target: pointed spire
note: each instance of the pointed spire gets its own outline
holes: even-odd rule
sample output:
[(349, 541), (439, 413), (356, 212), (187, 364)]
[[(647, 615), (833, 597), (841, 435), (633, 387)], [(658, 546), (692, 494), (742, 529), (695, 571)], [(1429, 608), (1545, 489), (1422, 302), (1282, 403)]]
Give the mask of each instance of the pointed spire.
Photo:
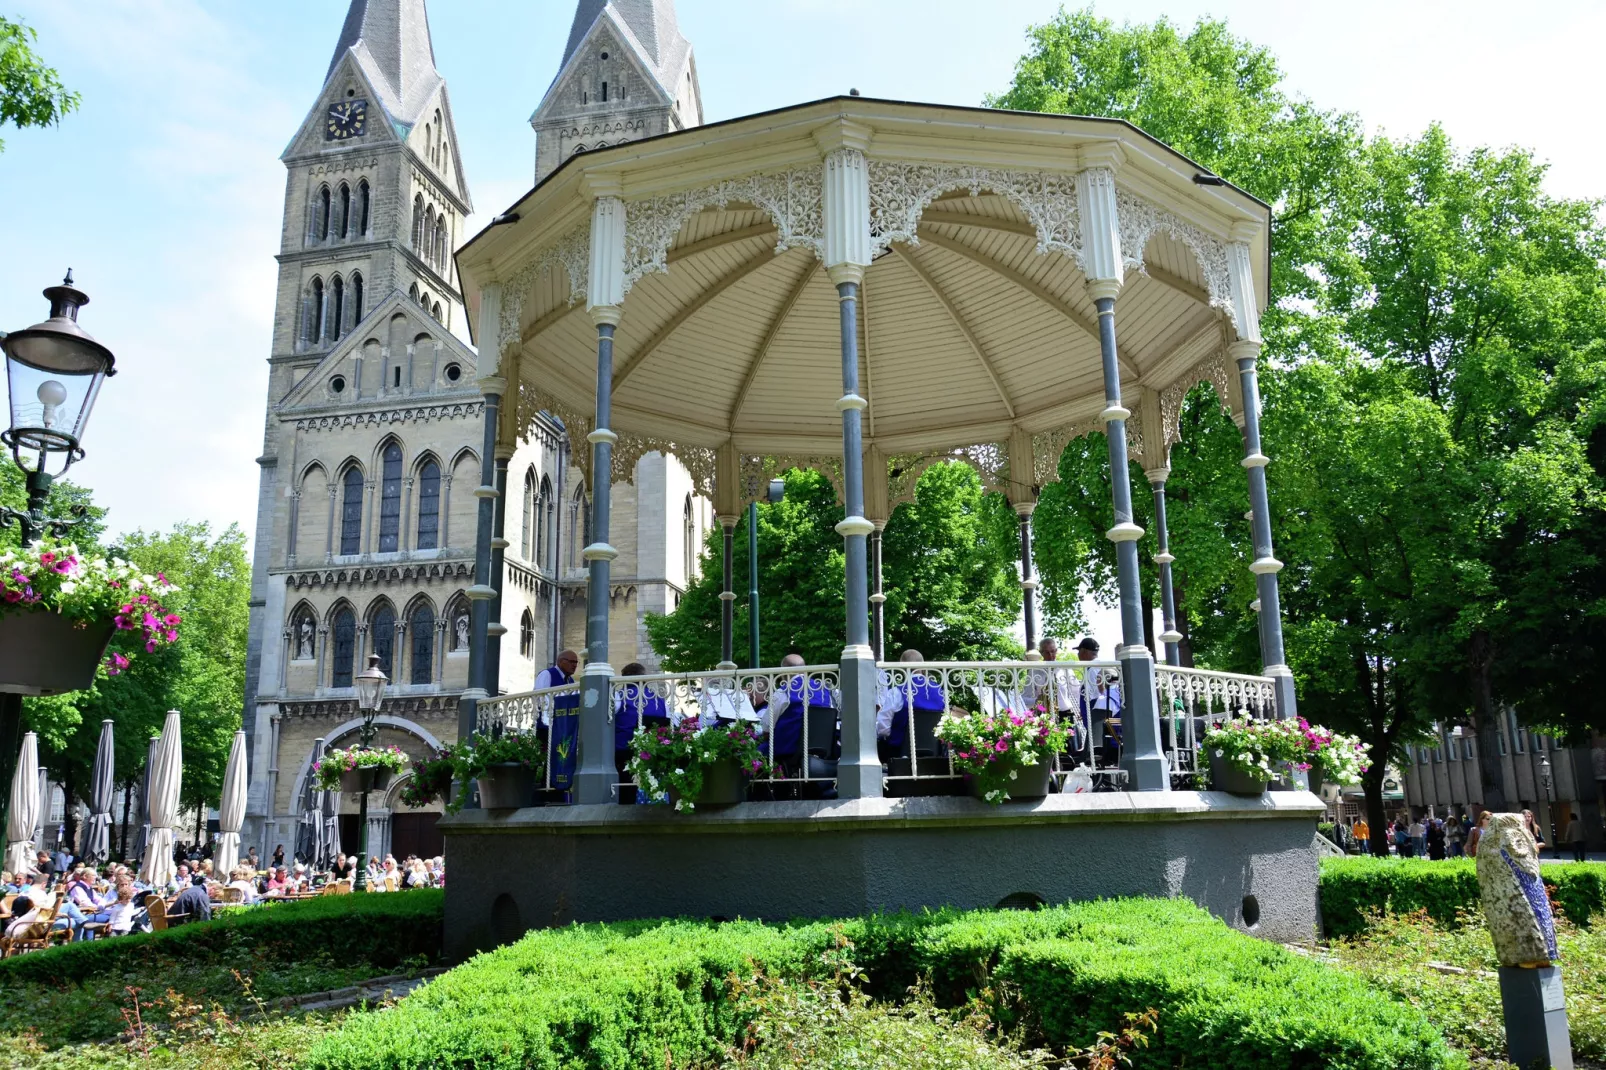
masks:
[(673, 0), (579, 0), (575, 16), (560, 68), (565, 67), (605, 9), (611, 7), (614, 13), (634, 35), (662, 80), (666, 72), (673, 72), (682, 64), (691, 47), (679, 30)]
[(354, 53), (383, 96), (386, 108), (396, 118), (409, 122), (441, 80), (435, 65), (425, 0), (352, 0), (326, 79), (350, 51)]

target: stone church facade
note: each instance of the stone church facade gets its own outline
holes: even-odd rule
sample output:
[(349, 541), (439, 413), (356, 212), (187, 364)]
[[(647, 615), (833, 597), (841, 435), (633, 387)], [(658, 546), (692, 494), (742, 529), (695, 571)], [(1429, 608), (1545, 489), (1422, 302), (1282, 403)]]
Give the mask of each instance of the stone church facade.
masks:
[[(436, 68), (424, 0), (352, 0), (322, 91), (283, 155), (287, 178), (254, 554), (244, 725), (251, 743), (251, 788), (244, 842), (268, 856), (279, 843), (294, 854), (315, 745), (351, 746), (360, 721), (351, 679), (375, 653), (390, 679), (378, 742), (418, 754), (456, 740), (458, 698), (468, 683), (468, 619), (481, 474), (484, 405), (452, 258), (472, 208), (445, 80)], [(655, 0), (581, 0), (557, 78), (530, 120), (537, 133), (537, 182), (575, 152), (699, 124), (701, 107), (691, 49), (676, 27), (672, 4)], [(499, 673), (501, 691), (526, 689), (562, 648), (584, 648), (589, 497), (562, 424), (542, 414), (508, 460)], [(654, 452), (640, 459), (633, 482), (613, 488), (615, 658), (657, 664), (644, 630), (647, 613), (671, 611), (697, 568), (697, 554), (714, 516), (679, 463)], [(411, 812), (399, 801), (402, 779), (370, 799), (369, 854), (438, 852), (433, 812)], [(342, 799), (342, 847), (356, 853), (356, 799)]]

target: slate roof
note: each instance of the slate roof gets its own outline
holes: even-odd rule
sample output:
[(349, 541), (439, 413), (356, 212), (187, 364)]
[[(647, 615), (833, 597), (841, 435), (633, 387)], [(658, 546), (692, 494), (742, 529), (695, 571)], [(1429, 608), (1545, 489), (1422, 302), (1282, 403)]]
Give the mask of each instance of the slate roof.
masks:
[(442, 79), (435, 65), (425, 0), (352, 0), (326, 79), (330, 76), (349, 50), (374, 85), (382, 105), (392, 118), (410, 125), (416, 121)]

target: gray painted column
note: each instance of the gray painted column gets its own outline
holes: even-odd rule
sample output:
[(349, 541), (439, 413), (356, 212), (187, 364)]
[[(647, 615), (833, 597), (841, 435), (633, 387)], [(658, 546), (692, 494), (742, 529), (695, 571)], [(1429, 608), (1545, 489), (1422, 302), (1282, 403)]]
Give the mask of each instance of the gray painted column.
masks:
[(877, 661), (885, 660), (885, 623), (884, 606), (886, 599), (883, 582), (882, 553), (884, 522), (871, 521), (875, 526), (869, 538), (871, 592), (869, 598), (872, 617), (871, 644)]
[(488, 612), (485, 679), (483, 685), (488, 695), (493, 697), (502, 693), (500, 682), (500, 659), (506, 627), (502, 622), (502, 595), (505, 573), (505, 551), (508, 545), (504, 532), (509, 458), (499, 446), (494, 460), (496, 497), (493, 506), (493, 529), (491, 543), (491, 564), (489, 584), (495, 593), (490, 601)]
[(1180, 633), (1177, 629), (1172, 569), (1174, 557), (1169, 551), (1166, 496), (1165, 489), (1170, 469), (1160, 468), (1144, 472), (1150, 482), (1153, 494), (1158, 551), (1153, 558), (1159, 570), (1163, 630), (1158, 639), (1163, 643), (1166, 662), (1172, 666), (1180, 666)]
[(611, 509), (611, 454), (617, 436), (610, 430), (613, 365), (613, 340), (618, 318), (618, 308), (593, 308), (598, 334), (595, 428), (587, 438), (592, 447), (592, 542), (582, 553), (588, 564), (587, 619), (587, 658), (582, 677), (578, 767), (576, 772), (574, 798), (577, 803), (609, 803), (617, 774), (614, 764), (611, 724), (609, 645), (611, 564), (618, 552), (609, 544)]
[(465, 592), (470, 601), (470, 630), (468, 684), (460, 699), (458, 709), (458, 742), (462, 743), (473, 736), (477, 718), (477, 701), (487, 696), (487, 642), (491, 600), (496, 595), (492, 586), (492, 541), (494, 537), (495, 489), (495, 450), (502, 394), (506, 381), (495, 377), (482, 380), (485, 402), (482, 441), (482, 485), (475, 490), (477, 505), (474, 584)]
[(734, 529), (738, 519), (733, 516), (722, 515), (717, 518), (722, 528), (722, 556), (723, 586), (720, 594), (721, 608), (721, 660), (717, 668), (723, 670), (735, 669), (734, 656), (734, 606), (736, 595), (733, 588), (734, 580)]
[(1021, 586), (1023, 598), (1023, 616), (1025, 643), (1025, 655), (1028, 660), (1036, 660), (1042, 656), (1037, 650), (1039, 639), (1035, 592), (1038, 586), (1034, 565), (1033, 548), (1032, 516), (1035, 510), (1035, 502), (1015, 503), (1019, 526)]
[(1145, 644), (1137, 544), (1144, 531), (1133, 522), (1126, 424), (1130, 412), (1122, 406), (1114, 311), (1119, 282), (1090, 282), (1097, 309), (1106, 403), (1104, 410), (1115, 525), (1106, 535), (1116, 544), (1123, 643), (1117, 649), (1123, 700), (1123, 767), (1129, 771), (1130, 787), (1142, 791), (1169, 790), (1169, 768), (1160, 747), (1157, 694), (1152, 654)]
[(1238, 366), (1243, 399), (1245, 456), (1242, 463), (1247, 471), (1254, 555), (1249, 567), (1255, 575), (1259, 606), (1258, 623), (1264, 663), (1263, 673), (1272, 678), (1276, 691), (1278, 717), (1285, 718), (1296, 717), (1297, 709), (1293, 678), (1285, 659), (1277, 575), (1283, 564), (1274, 557), (1269, 512), (1269, 503), (1265, 467), (1270, 461), (1261, 448), (1257, 365), (1260, 345), (1255, 342), (1240, 341), (1232, 344), (1230, 351)]

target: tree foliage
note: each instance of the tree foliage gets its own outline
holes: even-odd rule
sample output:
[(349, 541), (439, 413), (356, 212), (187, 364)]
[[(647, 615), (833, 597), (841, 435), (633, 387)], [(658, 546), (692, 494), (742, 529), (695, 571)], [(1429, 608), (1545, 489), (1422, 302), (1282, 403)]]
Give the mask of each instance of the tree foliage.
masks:
[[(1007, 635), (1019, 610), (1016, 522), (1000, 496), (983, 493), (979, 477), (967, 465), (952, 463), (927, 468), (917, 483), (916, 500), (896, 509), (883, 535), (883, 572), (888, 650), (916, 648), (928, 657), (985, 658), (1020, 652)], [(777, 665), (786, 653), (798, 652), (811, 664), (834, 663), (841, 655), (845, 630), (843, 545), (835, 526), (844, 515), (829, 480), (811, 469), (787, 472), (785, 500), (758, 508), (762, 665)], [(691, 584), (673, 613), (648, 618), (649, 637), (669, 671), (705, 670), (720, 662), (721, 531), (710, 533), (700, 577)], [(733, 565), (737, 595), (734, 632), (738, 662), (746, 662), (749, 605), (744, 595), (748, 577), (747, 518), (744, 513), (736, 529)]]
[[(55, 125), (67, 113), (76, 109), (80, 102), (79, 94), (66, 89), (55, 70), (47, 65), (32, 49), (38, 33), (24, 23), (0, 17), (0, 126), (9, 123), (19, 128)], [(4, 142), (0, 140), (0, 151), (4, 150)]]

